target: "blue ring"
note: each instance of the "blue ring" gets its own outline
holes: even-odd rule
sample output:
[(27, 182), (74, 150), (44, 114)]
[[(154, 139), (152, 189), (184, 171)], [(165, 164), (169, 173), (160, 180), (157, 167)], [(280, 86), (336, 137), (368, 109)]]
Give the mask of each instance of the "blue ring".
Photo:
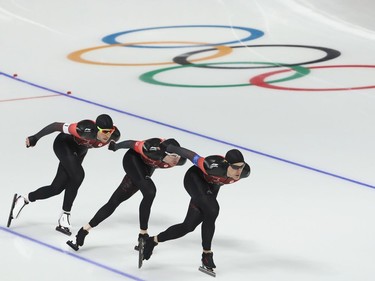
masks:
[(264, 35), (264, 32), (259, 30), (246, 27), (235, 26), (217, 25), (184, 25), (180, 26), (166, 26), (138, 29), (120, 32), (108, 35), (102, 38), (102, 42), (109, 44), (121, 44), (125, 42), (120, 42), (116, 40), (117, 37), (126, 34), (143, 31), (150, 30), (160, 29), (175, 28), (190, 28), (203, 27), (218, 28), (222, 28), (239, 29), (247, 31), (250, 35), (242, 39), (232, 41), (224, 42), (209, 44), (196, 45), (172, 46), (160, 46), (146, 45), (148, 46), (140, 45), (130, 45), (124, 47), (135, 48), (185, 48), (192, 47), (209, 46), (226, 45), (244, 42), (256, 39)]

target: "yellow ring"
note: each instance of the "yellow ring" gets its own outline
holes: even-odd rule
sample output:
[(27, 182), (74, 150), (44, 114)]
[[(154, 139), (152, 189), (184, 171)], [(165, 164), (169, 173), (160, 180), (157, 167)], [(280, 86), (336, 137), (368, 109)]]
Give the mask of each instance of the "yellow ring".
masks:
[[(82, 58), (82, 55), (88, 52), (106, 48), (117, 47), (122, 46), (120, 47), (128, 46), (144, 44), (176, 44), (174, 43), (183, 44), (198, 44), (196, 45), (209, 44), (207, 43), (197, 42), (175, 41), (167, 41), (159, 42), (138, 42), (117, 44), (113, 44), (100, 46), (89, 48), (84, 49), (73, 52), (68, 55), (68, 59), (78, 62), (82, 63), (98, 65), (111, 66), (146, 66), (159, 65), (163, 65), (176, 64), (173, 62), (147, 63), (141, 63), (137, 64), (133, 63), (132, 64), (122, 63), (114, 63), (98, 62), (85, 59)], [(219, 51), (216, 54), (202, 58), (191, 60), (191, 62), (195, 62), (212, 59), (227, 55), (232, 52), (232, 48), (227, 46), (211, 46)]]

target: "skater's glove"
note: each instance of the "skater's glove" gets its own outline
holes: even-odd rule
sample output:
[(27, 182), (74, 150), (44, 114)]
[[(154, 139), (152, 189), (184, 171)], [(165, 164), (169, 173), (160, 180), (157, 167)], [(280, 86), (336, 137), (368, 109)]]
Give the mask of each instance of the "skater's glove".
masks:
[(115, 151), (119, 148), (117, 148), (117, 144), (113, 141), (111, 141), (108, 146), (108, 149), (114, 151)]
[(26, 138), (26, 145), (27, 149), (28, 147), (32, 147), (35, 146), (38, 140), (38, 138), (34, 136), (30, 136)]

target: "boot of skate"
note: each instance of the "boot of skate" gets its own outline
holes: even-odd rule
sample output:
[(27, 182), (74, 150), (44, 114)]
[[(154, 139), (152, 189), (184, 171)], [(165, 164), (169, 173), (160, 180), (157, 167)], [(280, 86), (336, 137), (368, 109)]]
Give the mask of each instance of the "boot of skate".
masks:
[(17, 195), (14, 207), (12, 211), (12, 218), (15, 219), (19, 217), (20, 213), (24, 207), (28, 204), (29, 204), (28, 200), (24, 197), (20, 195)]
[(209, 253), (202, 253), (202, 264), (207, 268), (211, 269), (216, 268), (216, 265), (214, 264), (213, 257), (213, 253), (211, 252)]
[(146, 242), (144, 246), (143, 257), (143, 259), (148, 260), (151, 256), (153, 252), (154, 247), (158, 245), (158, 243), (154, 241), (154, 236), (147, 238)]
[(85, 237), (90, 233), (82, 227), (81, 227), (76, 236), (76, 244), (79, 246), (83, 246), (84, 244)]
[(59, 224), (56, 228), (56, 230), (64, 234), (69, 236), (72, 234), (70, 230), (71, 226), (70, 219), (70, 212), (63, 211), (63, 212), (60, 217), (58, 221), (58, 225)]
[(58, 221), (60, 227), (66, 228), (69, 229), (71, 228), (70, 217), (70, 212), (66, 212), (64, 210), (60, 217)]

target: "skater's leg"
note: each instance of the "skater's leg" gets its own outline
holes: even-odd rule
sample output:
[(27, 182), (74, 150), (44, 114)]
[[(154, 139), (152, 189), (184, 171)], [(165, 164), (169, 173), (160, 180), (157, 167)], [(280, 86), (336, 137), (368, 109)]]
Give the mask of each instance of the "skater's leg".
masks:
[(68, 177), (68, 181), (66, 184), (63, 203), (62, 208), (64, 212), (70, 212), (72, 208), (73, 203), (77, 195), (79, 187), (80, 187), (85, 177), (85, 173), (80, 160), (76, 158), (67, 159), (61, 164), (65, 166), (64, 167)]
[(63, 167), (67, 179), (64, 183), (63, 189), (65, 189), (64, 199), (62, 207), (63, 211), (70, 212), (74, 201), (76, 197), (79, 188), (84, 180), (85, 174), (82, 163), (87, 153), (88, 149), (87, 147), (81, 145), (77, 145), (75, 141), (63, 135), (56, 138), (53, 146), (55, 154), (60, 161), (60, 165)]
[(74, 201), (78, 192), (78, 190), (84, 180), (85, 174), (82, 163), (87, 153), (87, 148), (73, 144), (70, 142), (65, 142), (57, 138), (54, 144), (54, 150), (56, 155), (60, 161), (60, 166), (63, 171), (61, 174), (65, 173), (66, 180), (64, 180), (64, 183), (61, 182), (55, 185), (64, 191), (64, 198), (62, 208), (62, 214), (58, 221), (58, 225), (55, 229), (65, 234), (71, 235), (70, 227), (71, 229), (70, 213)]
[(216, 276), (213, 270), (216, 266), (213, 260), (213, 254), (211, 248), (211, 246), (215, 230), (215, 223), (217, 218), (219, 214), (219, 205), (215, 197), (208, 195), (199, 198), (197, 202), (201, 211), (203, 215), (203, 221), (201, 227), (202, 244), (203, 250), (202, 257), (201, 262), (202, 260), (202, 265), (199, 269), (204, 272), (212, 276)]
[(192, 201), (189, 204), (188, 210), (185, 218), (183, 222), (179, 224), (174, 225), (170, 227), (166, 230), (162, 232), (157, 235), (157, 238), (159, 242), (164, 242), (170, 240), (177, 239), (184, 236), (189, 233), (195, 230), (196, 227), (202, 222), (203, 218), (201, 211), (194, 205)]
[(189, 169), (184, 178), (184, 184), (185, 188), (192, 198), (192, 202), (200, 212), (203, 218), (202, 219), (201, 232), (203, 252), (202, 255), (202, 266), (206, 269), (211, 270), (216, 267), (213, 261), (213, 255), (211, 250), (211, 246), (215, 230), (215, 223), (218, 216), (220, 208), (218, 203), (216, 199), (218, 190), (214, 187), (207, 183), (198, 171), (196, 167), (192, 167), (194, 168)]
[(154, 199), (156, 195), (156, 187), (151, 177), (155, 169), (144, 163), (140, 155), (132, 150), (130, 150), (124, 155), (123, 162), (123, 166), (133, 185), (137, 187), (141, 192), (143, 196), (139, 208), (139, 218), (140, 230), (139, 234), (142, 236), (147, 234), (149, 218), (150, 218), (151, 209)]
[(207, 196), (203, 198), (202, 199), (199, 206), (203, 214), (203, 220), (201, 228), (202, 242), (202, 246), (204, 251), (208, 252), (211, 250), (211, 246), (215, 230), (215, 223), (217, 218), (219, 214), (219, 205), (215, 197)]
[(102, 206), (97, 212), (91, 220), (79, 230), (76, 236), (76, 243), (73, 243), (73, 241), (68, 241), (67, 244), (77, 251), (79, 246), (83, 246), (85, 237), (86, 237), (91, 229), (99, 225), (103, 221), (113, 214), (113, 213), (120, 204), (128, 199), (137, 192), (138, 188), (133, 185), (129, 177), (126, 174), (119, 186), (114, 192), (111, 196), (107, 203)]
[(62, 213), (58, 221), (58, 225), (55, 229), (65, 234), (71, 235), (70, 227), (71, 229), (70, 213), (72, 206), (77, 194), (79, 188), (84, 178), (84, 171), (82, 165), (81, 166), (82, 159), (78, 158), (79, 157), (68, 155), (70, 156), (60, 157), (60, 163), (59, 167), (60, 171), (59, 175), (65, 175), (64, 183), (57, 180), (53, 185), (55, 190), (63, 190), (65, 189), (63, 205), (62, 209)]
[(123, 167), (129, 178), (129, 180), (132, 184), (132, 189), (134, 194), (137, 190), (141, 190), (143, 197), (139, 207), (139, 219), (140, 229), (137, 240), (138, 242), (134, 249), (138, 251), (138, 268), (141, 268), (143, 263), (143, 251), (146, 240), (149, 236), (147, 232), (148, 228), (148, 223), (152, 204), (155, 197), (156, 192), (156, 188), (151, 178), (154, 168), (150, 167), (149, 165), (145, 164), (139, 154), (132, 150), (128, 150), (123, 159)]
[(140, 229), (146, 231), (147, 231), (148, 227), (149, 218), (150, 218), (151, 209), (154, 199), (156, 195), (156, 187), (154, 183), (150, 178), (142, 180), (139, 184), (143, 197), (139, 207), (139, 217)]
[(41, 187), (34, 191), (29, 193), (27, 197), (27, 198), (30, 202), (34, 202), (38, 200), (43, 200), (57, 195), (61, 193), (65, 188), (68, 181), (68, 175), (63, 167), (60, 162), (54, 179), (51, 184), (51, 185)]
[(94, 217), (90, 220), (89, 225), (93, 228), (100, 224), (103, 221), (113, 214), (117, 207), (123, 202), (127, 200), (136, 193), (138, 189), (131, 181), (129, 177), (125, 175), (121, 183), (112, 195), (106, 204), (101, 207), (97, 212)]
[(139, 214), (140, 232), (138, 236), (138, 244), (135, 249), (139, 251), (138, 268), (141, 268), (143, 263), (144, 257), (144, 248), (147, 238), (149, 237), (148, 232), (148, 224), (150, 216), (151, 211), (151, 207), (156, 194), (156, 187), (154, 183), (151, 178), (146, 176), (144, 179), (137, 181), (137, 186), (139, 186), (143, 196), (142, 200), (139, 207)]
[(37, 200), (41, 200), (49, 198), (56, 195), (60, 193), (65, 189), (64, 185), (67, 180), (67, 177), (65, 171), (61, 165), (59, 165), (56, 175), (51, 185), (42, 187), (34, 191), (29, 193), (28, 195), (22, 196), (18, 194), (16, 196), (10, 219), (14, 219), (18, 218), (21, 212), (25, 206), (31, 202), (35, 202)]
[[(78, 189), (76, 186), (81, 184), (84, 176), (83, 169), (81, 164), (87, 152), (87, 148), (77, 145), (70, 137), (63, 134), (59, 134), (56, 138), (53, 145), (54, 152), (60, 162), (57, 171), (56, 175), (51, 185), (40, 188), (33, 192), (29, 193), (28, 197), (31, 202), (38, 200), (46, 199), (61, 193), (63, 190), (73, 183), (73, 188)], [(69, 208), (64, 211), (70, 211)]]
[(197, 226), (202, 222), (203, 217), (199, 209), (191, 202), (190, 202), (186, 216), (183, 222), (179, 224), (174, 225), (170, 227), (166, 230), (158, 234), (157, 236), (147, 239), (145, 244), (143, 253), (144, 259), (148, 260), (151, 256), (154, 248), (160, 242), (164, 242), (170, 240), (177, 239), (184, 236), (188, 233), (194, 231)]

